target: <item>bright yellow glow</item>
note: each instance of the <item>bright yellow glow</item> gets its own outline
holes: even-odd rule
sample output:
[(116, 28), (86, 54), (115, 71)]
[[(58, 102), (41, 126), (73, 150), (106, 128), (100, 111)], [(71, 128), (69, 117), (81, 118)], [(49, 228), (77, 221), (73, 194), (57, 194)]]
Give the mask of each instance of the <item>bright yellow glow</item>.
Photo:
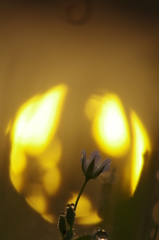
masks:
[(130, 137), (128, 124), (126, 119), (127, 119), (121, 102), (117, 96), (113, 94), (107, 94), (101, 100), (89, 99), (88, 103), (86, 105), (86, 112), (88, 116), (92, 116), (93, 109), (93, 107), (95, 112), (97, 109), (97, 112), (93, 118), (93, 126), (92, 130), (93, 136), (95, 140), (99, 146), (102, 151), (112, 156), (119, 157), (123, 156), (129, 150), (130, 144)]
[(10, 160), (11, 162), (11, 166), (10, 166), (13, 173), (16, 174), (20, 174), (24, 171), (27, 164), (27, 161), (26, 156), (22, 150), (19, 146), (14, 146), (11, 152)]
[(42, 217), (47, 221), (51, 223), (56, 223), (57, 222), (57, 218), (56, 220), (55, 217), (53, 215), (49, 214), (43, 214)]
[(18, 145), (16, 146), (15, 147), (13, 143), (13, 145), (10, 158), (10, 177), (12, 182), (14, 186), (18, 192), (22, 192), (20, 191), (22, 190), (24, 181), (23, 180), (23, 174), (27, 165), (27, 159), (25, 154), (22, 150)]
[(45, 173), (43, 177), (43, 185), (47, 194), (51, 196), (52, 195), (57, 191), (60, 183), (61, 178), (60, 173), (58, 169), (59, 168), (54, 167), (52, 168)]
[(46, 209), (47, 211), (47, 201), (43, 195), (34, 195), (36, 196), (32, 196), (26, 197), (26, 200), (27, 202), (33, 209), (42, 214), (45, 213)]
[(19, 193), (22, 191), (24, 182), (24, 178), (22, 174), (16, 174), (18, 173), (14, 174), (13, 171), (12, 172), (10, 168), (10, 177), (11, 181), (15, 188)]
[(53, 142), (50, 143), (46, 150), (41, 153), (38, 157), (39, 164), (44, 168), (49, 170), (50, 169), (51, 169), (56, 166), (60, 159), (61, 158), (62, 148), (60, 141), (58, 139), (54, 139)]
[(77, 221), (78, 224), (83, 225), (91, 225), (96, 224), (102, 221), (102, 219), (98, 217), (97, 213), (94, 211), (89, 215), (84, 217), (80, 217)]
[[(78, 203), (76, 211), (76, 221), (78, 224), (85, 225), (96, 224), (102, 221), (102, 219), (98, 217), (98, 216), (95, 210), (93, 210), (93, 207), (91, 202), (86, 196), (82, 195)], [(78, 195), (74, 193), (72, 198), (70, 199), (69, 199), (68, 203), (75, 203), (76, 200)]]
[(133, 158), (132, 160), (133, 164), (132, 169), (131, 188), (131, 194), (133, 194), (135, 190), (139, 180), (143, 165), (143, 155), (146, 151), (150, 151), (150, 144), (147, 133), (146, 132), (141, 122), (135, 113), (132, 110), (131, 115), (131, 116), (133, 131), (133, 136), (134, 140), (133, 147)]
[[(90, 201), (86, 196), (82, 195), (80, 198), (76, 211), (76, 216), (79, 217), (83, 217), (88, 215), (91, 214), (92, 208), (91, 202)], [(67, 202), (71, 203), (75, 203), (75, 202), (77, 198), (78, 194), (76, 194), (74, 193), (72, 198)]]
[(57, 128), (65, 94), (67, 89), (65, 85), (61, 85), (55, 88), (54, 88), (48, 92), (43, 96), (39, 96), (35, 97), (21, 107), (21, 108), (17, 115), (13, 128), (13, 130), (11, 134), (12, 142), (21, 144), (27, 153), (32, 154), (30, 155), (36, 154), (43, 151), (46, 147), (51, 138), (53, 137)]
[(51, 196), (55, 195), (59, 188), (61, 180), (61, 175), (57, 164), (61, 158), (62, 148), (61, 143), (56, 136), (56, 133), (60, 119), (61, 112), (67, 89), (66, 85), (59, 85), (43, 95), (36, 96), (23, 105), (18, 112), (11, 131), (11, 140), (10, 171), (10, 176), (12, 183), (18, 192), (26, 193), (26, 200), (30, 206), (43, 215), (44, 218), (53, 221), (53, 216), (47, 214), (48, 201)]
[(45, 172), (42, 179), (43, 186), (48, 195), (54, 195), (55, 193), (58, 189), (61, 181), (61, 177), (59, 169), (57, 168), (57, 164), (61, 156), (62, 149), (60, 141), (57, 139), (55, 139), (52, 144), (50, 144), (46, 152), (45, 150), (38, 158), (39, 163), (43, 170), (44, 168), (45, 170)]
[(98, 96), (95, 95), (93, 96), (86, 102), (85, 109), (85, 113), (87, 117), (91, 120), (94, 118), (95, 114), (100, 108), (101, 103), (102, 99)]

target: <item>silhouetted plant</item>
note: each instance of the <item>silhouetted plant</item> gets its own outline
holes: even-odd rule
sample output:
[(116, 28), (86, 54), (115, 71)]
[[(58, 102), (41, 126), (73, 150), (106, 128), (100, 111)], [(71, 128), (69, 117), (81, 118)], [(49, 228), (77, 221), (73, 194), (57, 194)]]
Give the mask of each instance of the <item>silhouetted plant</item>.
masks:
[(84, 234), (79, 236), (75, 236), (74, 227), (76, 213), (75, 213), (79, 199), (87, 183), (90, 179), (94, 179), (98, 177), (99, 175), (103, 173), (109, 169), (111, 162), (110, 158), (102, 162), (101, 156), (100, 155), (98, 151), (93, 151), (91, 154), (89, 159), (87, 161), (86, 153), (83, 149), (82, 154), (81, 162), (82, 166), (82, 170), (84, 174), (85, 178), (85, 180), (77, 198), (75, 203), (67, 204), (65, 212), (61, 212), (61, 213), (58, 220), (58, 228), (60, 232), (61, 236), (61, 240), (90, 240), (97, 240), (99, 239), (108, 240), (108, 235), (106, 231), (104, 229), (98, 228), (92, 233), (88, 234)]

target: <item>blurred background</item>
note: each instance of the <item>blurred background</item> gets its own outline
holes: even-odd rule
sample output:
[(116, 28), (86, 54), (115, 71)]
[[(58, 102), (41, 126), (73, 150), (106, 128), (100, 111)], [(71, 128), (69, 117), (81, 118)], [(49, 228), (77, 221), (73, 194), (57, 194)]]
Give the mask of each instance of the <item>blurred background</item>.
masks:
[(109, 239), (159, 239), (158, 229), (159, 219), (159, 196), (158, 181), (159, 177), (158, 142), (159, 128), (158, 124), (159, 114), (158, 94), (159, 84), (159, 1), (129, 1), (79, 0), (39, 1), (33, 0), (9, 1), (0, 1), (0, 137), (0, 238), (4, 240), (25, 240), (29, 239), (40, 240), (60, 239), (57, 227), (57, 222), (60, 212), (65, 210), (66, 203), (74, 202), (84, 180), (80, 160), (82, 148), (86, 150), (88, 157), (93, 150), (99, 150), (103, 160), (109, 157), (112, 161), (111, 168), (107, 173), (88, 183), (81, 198), (77, 211), (75, 230), (77, 234), (94, 231), (99, 225), (109, 233)]

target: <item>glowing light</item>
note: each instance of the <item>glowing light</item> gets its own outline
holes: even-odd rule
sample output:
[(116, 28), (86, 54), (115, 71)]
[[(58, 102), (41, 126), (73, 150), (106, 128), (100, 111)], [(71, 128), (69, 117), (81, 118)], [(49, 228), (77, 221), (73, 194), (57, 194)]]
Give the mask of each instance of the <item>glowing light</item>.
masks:
[(43, 214), (42, 217), (47, 221), (51, 223), (56, 223), (57, 219), (51, 214)]
[(102, 101), (102, 100), (103, 99), (98, 96), (95, 95), (93, 96), (86, 102), (85, 109), (85, 113), (87, 117), (91, 120), (94, 118), (96, 112), (100, 110), (101, 105)]
[(36, 196), (32, 196), (26, 197), (26, 200), (29, 205), (38, 212), (42, 214), (46, 212), (45, 211), (47, 210), (47, 202), (45, 198), (43, 197), (45, 196), (39, 195), (34, 195)]
[(43, 151), (46, 147), (48, 143), (55, 133), (57, 128), (64, 98), (66, 91), (66, 85), (61, 85), (46, 93), (43, 97), (39, 96), (35, 97), (21, 107), (21, 108), (17, 115), (15, 122), (13, 126), (13, 130), (11, 136), (12, 142), (21, 144), (27, 153), (32, 154), (36, 154)]
[[(102, 221), (102, 219), (98, 217), (97, 213), (94, 209), (93, 211), (93, 207), (91, 203), (91, 202), (86, 196), (82, 195), (80, 198), (76, 211), (76, 221), (78, 224), (85, 225), (89, 225), (98, 223)], [(78, 195), (74, 193), (72, 198), (70, 199), (69, 199), (68, 203), (75, 203), (76, 200)]]
[(13, 147), (11, 152), (10, 161), (10, 177), (12, 182), (14, 186), (18, 192), (22, 192), (21, 191), (23, 187), (24, 179), (23, 174), (27, 165), (27, 159), (25, 154), (20, 147), (13, 144)]
[[(14, 147), (11, 152), (11, 168), (13, 173), (15, 174), (22, 173), (24, 171), (27, 164), (27, 160), (25, 155), (21, 148), (17, 146), (14, 146)], [(19, 160), (20, 158), (20, 162)]]
[(58, 169), (59, 168), (54, 168), (56, 167), (52, 168), (45, 173), (43, 177), (43, 185), (48, 195), (50, 195), (50, 196), (54, 194), (57, 190), (59, 186), (61, 178), (60, 173)]
[(131, 193), (133, 194), (135, 190), (139, 180), (143, 165), (143, 155), (146, 151), (150, 151), (150, 144), (147, 133), (146, 132), (141, 122), (137, 116), (133, 111), (131, 114), (132, 125), (133, 129), (133, 136), (134, 140), (133, 147), (133, 164), (132, 169), (131, 188)]
[(24, 176), (21, 174), (14, 174), (13, 171), (12, 172), (10, 168), (10, 177), (11, 181), (15, 188), (19, 193), (22, 191), (24, 182)]
[(11, 131), (11, 139), (12, 145), (10, 159), (10, 176), (12, 183), (18, 192), (26, 193), (26, 200), (30, 206), (40, 213), (46, 219), (53, 222), (53, 216), (47, 214), (48, 202), (49, 197), (54, 195), (58, 191), (61, 180), (61, 176), (57, 164), (61, 157), (62, 148), (60, 142), (56, 136), (56, 132), (59, 124), (62, 108), (67, 89), (66, 85), (60, 85), (41, 96), (40, 95), (36, 96), (23, 105), (18, 112)]
[(93, 112), (93, 108), (98, 111), (97, 112), (93, 118), (93, 125), (92, 130), (93, 136), (95, 140), (99, 146), (101, 150), (107, 154), (110, 154), (111, 156), (115, 156), (119, 157), (125, 155), (125, 154), (128, 150), (130, 146), (130, 139), (128, 123), (127, 122), (125, 113), (121, 102), (117, 96), (113, 94), (107, 94), (105, 97), (100, 100), (95, 99), (89, 100), (86, 106), (86, 110), (87, 116), (91, 116)]
[(52, 141), (54, 142), (51, 142), (45, 151), (44, 151), (39, 155), (38, 156), (38, 161), (41, 166), (46, 169), (48, 169), (48, 170), (53, 168), (56, 167), (56, 166), (59, 161), (61, 157), (62, 147), (60, 142), (57, 138)]
[(78, 224), (83, 225), (91, 225), (96, 224), (102, 221), (102, 219), (98, 217), (97, 213), (94, 211), (89, 215), (84, 217), (82, 217), (77, 220)]

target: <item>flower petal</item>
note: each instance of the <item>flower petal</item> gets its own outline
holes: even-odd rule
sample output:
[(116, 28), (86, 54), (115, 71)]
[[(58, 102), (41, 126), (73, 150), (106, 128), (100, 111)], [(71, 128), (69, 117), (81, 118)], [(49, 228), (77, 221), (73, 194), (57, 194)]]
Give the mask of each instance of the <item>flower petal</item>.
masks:
[(98, 151), (96, 150), (97, 151), (93, 151), (90, 156), (88, 161), (88, 165), (94, 160), (92, 159), (96, 159), (95, 162), (95, 167), (96, 169), (98, 165), (99, 166), (101, 164), (102, 160)]
[(94, 168), (93, 173), (95, 173), (97, 171), (100, 166), (102, 162), (102, 159), (100, 155), (96, 155), (95, 158)]
[(102, 172), (103, 173), (109, 169), (110, 168), (111, 160), (112, 159), (107, 159), (106, 161), (105, 159), (101, 165), (101, 168), (103, 164), (104, 166), (104, 168)]
[(104, 161), (100, 166), (96, 172), (95, 171), (92, 177), (95, 178), (109, 169), (111, 162), (111, 161), (112, 160), (108, 159)]
[(96, 150), (92, 152), (89, 158), (90, 163), (96, 156), (100, 156), (100, 154), (98, 150)]
[(81, 154), (82, 152), (81, 164), (82, 162), (82, 168), (84, 175), (85, 175), (87, 168), (87, 162), (86, 151), (84, 150), (82, 150)]

